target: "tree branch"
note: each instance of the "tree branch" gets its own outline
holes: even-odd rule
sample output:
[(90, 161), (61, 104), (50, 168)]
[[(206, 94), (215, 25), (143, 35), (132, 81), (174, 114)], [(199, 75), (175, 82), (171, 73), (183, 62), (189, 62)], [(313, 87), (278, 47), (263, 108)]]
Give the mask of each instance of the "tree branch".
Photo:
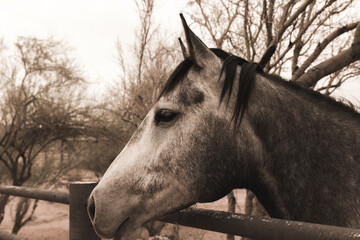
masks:
[(274, 8), (274, 4), (275, 0), (270, 0), (269, 2), (269, 6), (267, 6), (267, 1), (265, 0), (263, 0), (263, 12), (265, 20), (266, 32), (267, 42), (266, 46), (267, 45), (268, 47), (273, 39), (272, 29), (273, 23)]
[(356, 29), (353, 42), (351, 47), (341, 52), (337, 55), (327, 60), (326, 60), (315, 66), (300, 77), (296, 81), (303, 86), (308, 88), (313, 86), (322, 78), (341, 69), (354, 62), (360, 60), (360, 23), (358, 23)]
[(271, 58), (275, 52), (278, 43), (282, 37), (282, 36), (286, 30), (296, 19), (306, 8), (309, 4), (310, 4), (315, 0), (307, 0), (285, 21), (288, 9), (291, 5), (286, 5), (286, 10), (285, 8), (284, 14), (282, 18), (285, 22), (284, 23), (267, 48), (264, 53), (263, 56), (260, 61), (260, 66), (264, 67), (268, 64)]
[(244, 9), (245, 7), (244, 11), (243, 22), (244, 20), (243, 27), (243, 28), (245, 36), (244, 40), (245, 40), (246, 58), (248, 60), (250, 60), (251, 56), (250, 51), (250, 44), (249, 39), (250, 39), (248, 31), (248, 27), (249, 23), (248, 24), (249, 16), (248, 17), (249, 9), (249, 5), (248, 0), (245, 0), (244, 3), (245, 4)]

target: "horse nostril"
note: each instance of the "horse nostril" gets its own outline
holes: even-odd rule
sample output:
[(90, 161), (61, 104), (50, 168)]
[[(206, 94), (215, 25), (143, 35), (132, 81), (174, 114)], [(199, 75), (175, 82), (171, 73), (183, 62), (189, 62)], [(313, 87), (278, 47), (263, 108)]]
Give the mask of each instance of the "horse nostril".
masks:
[(90, 217), (91, 221), (94, 221), (95, 213), (95, 205), (94, 198), (95, 197), (91, 196), (90, 197), (88, 200), (88, 204), (87, 208), (89, 217)]

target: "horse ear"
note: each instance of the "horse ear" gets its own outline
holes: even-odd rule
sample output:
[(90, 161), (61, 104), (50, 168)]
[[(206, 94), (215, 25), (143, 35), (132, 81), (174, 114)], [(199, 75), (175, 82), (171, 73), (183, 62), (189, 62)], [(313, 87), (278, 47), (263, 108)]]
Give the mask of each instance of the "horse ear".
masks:
[(190, 58), (194, 64), (201, 68), (205, 67), (207, 62), (211, 59), (212, 59), (217, 56), (213, 53), (211, 51), (193, 32), (189, 27), (183, 15), (181, 14), (180, 13), (180, 18), (181, 18), (185, 33), (185, 35), (190, 55)]
[(178, 38), (182, 52), (184, 59), (185, 59), (189, 57), (189, 53), (188, 55), (186, 48), (181, 39), (182, 38)]

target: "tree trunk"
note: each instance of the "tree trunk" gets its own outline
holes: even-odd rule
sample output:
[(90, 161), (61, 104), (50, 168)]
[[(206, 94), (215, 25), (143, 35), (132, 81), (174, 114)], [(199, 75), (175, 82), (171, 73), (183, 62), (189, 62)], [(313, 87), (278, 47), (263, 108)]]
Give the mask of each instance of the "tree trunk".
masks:
[(28, 217), (26, 217), (27, 214), (31, 205), (31, 201), (33, 200), (26, 198), (21, 198), (17, 204), (16, 213), (16, 214), (12, 231), (13, 234), (17, 234), (21, 228), (27, 224), (31, 220), (37, 206), (38, 200), (35, 200)]
[[(232, 191), (227, 195), (228, 201), (228, 212), (233, 213), (235, 213), (236, 201), (236, 199), (233, 191)], [(234, 240), (234, 235), (227, 234), (227, 240)]]
[(17, 234), (21, 228), (21, 225), (19, 221), (15, 221), (12, 229), (12, 234)]
[(245, 214), (247, 215), (251, 215), (253, 210), (253, 200), (255, 196), (250, 190), (246, 190), (245, 208)]
[[(245, 215), (251, 215), (253, 211), (253, 200), (255, 197), (255, 196), (251, 191), (247, 189), (246, 191), (245, 204)], [(250, 240), (252, 239), (248, 238), (242, 237), (241, 240)]]
[(0, 225), (2, 221), (3, 221), (5, 212), (5, 207), (8, 201), (9, 197), (9, 195), (0, 195)]
[(173, 225), (173, 232), (174, 240), (180, 240), (179, 230), (179, 226), (180, 225), (177, 224)]

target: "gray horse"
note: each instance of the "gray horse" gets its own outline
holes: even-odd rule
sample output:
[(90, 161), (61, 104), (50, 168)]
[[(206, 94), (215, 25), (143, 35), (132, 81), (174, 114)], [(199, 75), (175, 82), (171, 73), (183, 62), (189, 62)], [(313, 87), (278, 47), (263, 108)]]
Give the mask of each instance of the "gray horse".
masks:
[(89, 198), (88, 211), (95, 230), (100, 236), (118, 239), (134, 239), (140, 232), (141, 227), (148, 221), (187, 207), (197, 202), (207, 202), (219, 199), (235, 188), (247, 188), (254, 192), (271, 217), (358, 228), (360, 227), (360, 151), (358, 147), (360, 142), (360, 115), (351, 108), (313, 91), (305, 89), (272, 75), (264, 73), (258, 65), (218, 49), (209, 49), (189, 28), (181, 14), (187, 42), (186, 58), (170, 76), (160, 96), (131, 139), (109, 168)]

